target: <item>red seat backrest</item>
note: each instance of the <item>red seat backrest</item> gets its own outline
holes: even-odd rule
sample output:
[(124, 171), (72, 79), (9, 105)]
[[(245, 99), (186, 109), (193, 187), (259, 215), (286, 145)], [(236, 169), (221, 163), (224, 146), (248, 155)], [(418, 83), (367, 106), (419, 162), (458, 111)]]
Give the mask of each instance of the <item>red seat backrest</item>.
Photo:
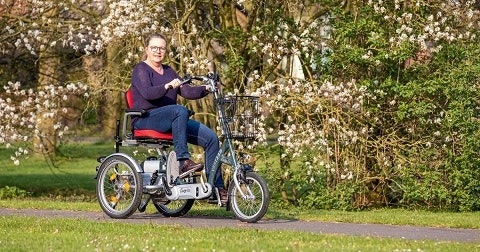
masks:
[(133, 106), (133, 98), (132, 91), (133, 90), (129, 89), (125, 92), (125, 97), (127, 108), (131, 109)]

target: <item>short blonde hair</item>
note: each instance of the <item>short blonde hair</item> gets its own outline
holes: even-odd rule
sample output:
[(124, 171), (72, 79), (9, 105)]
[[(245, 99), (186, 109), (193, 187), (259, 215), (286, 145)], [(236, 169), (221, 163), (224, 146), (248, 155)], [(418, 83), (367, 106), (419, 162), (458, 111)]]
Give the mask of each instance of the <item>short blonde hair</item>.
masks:
[(151, 34), (145, 38), (145, 47), (147, 47), (152, 39), (155, 38), (160, 38), (164, 40), (165, 41), (167, 41), (165, 36), (161, 34)]

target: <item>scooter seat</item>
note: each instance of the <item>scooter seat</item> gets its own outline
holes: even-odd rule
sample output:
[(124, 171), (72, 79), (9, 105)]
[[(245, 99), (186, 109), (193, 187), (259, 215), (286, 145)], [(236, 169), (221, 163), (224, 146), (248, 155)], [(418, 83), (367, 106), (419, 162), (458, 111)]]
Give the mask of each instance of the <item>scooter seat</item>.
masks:
[(171, 141), (173, 140), (173, 136), (172, 133), (164, 133), (153, 130), (145, 129), (137, 130), (139, 129), (133, 131), (134, 135), (135, 138), (148, 139), (163, 140), (167, 141)]

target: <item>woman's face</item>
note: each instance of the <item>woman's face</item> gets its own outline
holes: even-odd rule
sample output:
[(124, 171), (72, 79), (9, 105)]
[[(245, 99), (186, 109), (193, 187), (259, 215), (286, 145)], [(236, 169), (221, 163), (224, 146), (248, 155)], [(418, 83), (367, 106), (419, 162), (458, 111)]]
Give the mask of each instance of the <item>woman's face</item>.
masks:
[(150, 41), (146, 49), (147, 59), (152, 62), (158, 63), (162, 62), (166, 53), (166, 42), (163, 38), (155, 37), (150, 40)]

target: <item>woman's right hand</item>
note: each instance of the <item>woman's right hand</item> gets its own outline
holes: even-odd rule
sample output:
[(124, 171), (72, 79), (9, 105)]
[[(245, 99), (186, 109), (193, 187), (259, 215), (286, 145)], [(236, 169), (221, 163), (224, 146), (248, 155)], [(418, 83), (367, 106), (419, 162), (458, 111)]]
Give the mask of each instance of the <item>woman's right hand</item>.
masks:
[(174, 89), (180, 86), (181, 85), (181, 81), (177, 78), (174, 79), (165, 85), (165, 89)]

